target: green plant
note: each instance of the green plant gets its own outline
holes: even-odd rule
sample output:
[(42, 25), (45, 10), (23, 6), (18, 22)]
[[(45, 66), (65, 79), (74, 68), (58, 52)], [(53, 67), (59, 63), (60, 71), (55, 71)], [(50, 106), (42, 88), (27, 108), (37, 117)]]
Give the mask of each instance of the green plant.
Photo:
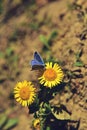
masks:
[(18, 66), (18, 60), (19, 58), (17, 54), (15, 53), (14, 48), (13, 48), (9, 46), (4, 52), (0, 52), (0, 59), (2, 59), (3, 63), (1, 67), (0, 68), (0, 74), (1, 72), (0, 79), (0, 83), (1, 83), (7, 79), (10, 79), (11, 80), (15, 78), (15, 75), (16, 77), (19, 73), (19, 70), (17, 66)]
[(0, 14), (2, 14), (3, 10), (3, 0), (0, 0)]
[(31, 22), (29, 25), (29, 26), (32, 30), (37, 31), (38, 30), (40, 26), (39, 22)]
[(74, 64), (74, 66), (83, 67), (84, 65), (84, 64), (81, 60), (81, 55), (82, 57), (83, 50), (78, 51), (75, 55), (76, 57), (76, 60)]
[(39, 37), (41, 42), (43, 43), (44, 47), (42, 47), (48, 50), (49, 50), (51, 45), (53, 41), (57, 36), (58, 35), (57, 31), (52, 31), (52, 32), (47, 39), (46, 36), (42, 35), (39, 36), (41, 37)]
[[(35, 52), (34, 54), (34, 58), (31, 62), (31, 67), (34, 72), (35, 70), (34, 74), (37, 70), (38, 74), (37, 76), (38, 82), (37, 80), (33, 82), (32, 80), (32, 82), (24, 80), (25, 81), (19, 82), (17, 83), (14, 88), (14, 96), (17, 102), (19, 102), (21, 105), (26, 107), (27, 106), (29, 110), (29, 114), (33, 114), (34, 115), (32, 124), (32, 128), (35, 130), (56, 130), (60, 129), (60, 123), (61, 125), (61, 129), (65, 129), (67, 124), (67, 122), (72, 121), (71, 114), (67, 109), (67, 107), (63, 104), (61, 103), (60, 98), (57, 98), (58, 102), (57, 104), (50, 102), (56, 98), (54, 97), (60, 95), (63, 90), (64, 90), (66, 83), (64, 83), (63, 79), (64, 75), (62, 70), (60, 66), (56, 63), (52, 61), (45, 63), (39, 54), (40, 53)], [(68, 72), (68, 74), (66, 74), (70, 76), (70, 80), (73, 76), (73, 73), (75, 72)]]
[(15, 29), (13, 33), (11, 35), (9, 39), (9, 41), (17, 41), (19, 33), (18, 29)]
[(10, 118), (5, 114), (1, 114), (0, 117), (0, 129), (3, 130), (1, 129), (6, 130), (10, 130), (15, 126), (18, 124), (18, 119), (16, 118)]

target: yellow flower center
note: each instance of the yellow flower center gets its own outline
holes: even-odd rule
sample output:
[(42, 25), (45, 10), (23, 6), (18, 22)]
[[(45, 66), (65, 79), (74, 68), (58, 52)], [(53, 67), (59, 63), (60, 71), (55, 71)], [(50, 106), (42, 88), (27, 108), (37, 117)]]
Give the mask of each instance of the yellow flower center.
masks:
[(55, 80), (57, 76), (56, 71), (55, 73), (54, 69), (50, 68), (48, 69), (44, 72), (44, 76), (46, 80), (51, 81)]
[(30, 95), (30, 91), (29, 87), (24, 86), (24, 88), (23, 86), (20, 90), (20, 95), (21, 99), (26, 100), (28, 100)]

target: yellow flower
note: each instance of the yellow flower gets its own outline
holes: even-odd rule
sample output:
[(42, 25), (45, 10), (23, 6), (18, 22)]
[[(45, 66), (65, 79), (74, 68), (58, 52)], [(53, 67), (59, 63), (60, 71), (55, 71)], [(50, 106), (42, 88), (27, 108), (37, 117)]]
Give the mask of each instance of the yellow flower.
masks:
[(60, 84), (61, 80), (62, 82), (63, 76), (64, 76), (62, 71), (60, 67), (57, 63), (54, 63), (54, 66), (52, 62), (48, 62), (47, 64), (46, 62), (46, 68), (43, 74), (39, 79), (41, 84), (42, 84), (47, 87), (52, 88), (52, 87), (57, 85)]
[(14, 96), (17, 102), (18, 102), (23, 106), (28, 106), (32, 104), (34, 102), (36, 95), (35, 90), (37, 89), (34, 88), (32, 83), (27, 81), (21, 81), (23, 82), (18, 82), (15, 87), (14, 90)]
[(40, 128), (40, 119), (38, 118), (34, 120), (33, 123), (34, 128)]

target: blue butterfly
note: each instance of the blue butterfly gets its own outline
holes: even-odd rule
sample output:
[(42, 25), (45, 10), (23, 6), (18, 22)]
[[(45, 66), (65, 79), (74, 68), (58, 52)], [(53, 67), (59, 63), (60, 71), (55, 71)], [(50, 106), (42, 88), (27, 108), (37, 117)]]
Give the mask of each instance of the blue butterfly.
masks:
[(43, 69), (45, 66), (44, 62), (39, 53), (38, 52), (34, 52), (34, 59), (32, 60), (31, 61), (32, 70)]

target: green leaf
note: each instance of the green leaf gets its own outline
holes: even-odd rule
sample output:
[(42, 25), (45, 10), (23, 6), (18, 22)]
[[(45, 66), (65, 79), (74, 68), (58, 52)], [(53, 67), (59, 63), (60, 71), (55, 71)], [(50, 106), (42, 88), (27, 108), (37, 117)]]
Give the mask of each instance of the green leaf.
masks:
[(12, 54), (13, 50), (11, 47), (8, 47), (6, 50), (7, 57), (8, 56), (10, 56)]
[(6, 123), (7, 119), (7, 116), (5, 114), (1, 114), (3, 115), (0, 115), (0, 128), (2, 128), (2, 126)]
[(83, 53), (83, 49), (79, 50), (75, 55), (76, 55), (76, 61), (79, 61), (81, 56), (82, 56)]
[(57, 31), (53, 31), (48, 39), (49, 42), (57, 37), (58, 34)]
[(0, 58), (4, 58), (4, 53), (2, 52), (0, 52)]
[(51, 107), (51, 111), (55, 118), (59, 120), (70, 120), (71, 117), (69, 113), (60, 107), (53, 107), (52, 109)]
[(2, 14), (3, 10), (3, 0), (0, 0), (0, 14)]
[(13, 61), (16, 62), (18, 61), (18, 55), (14, 55), (13, 57)]
[(18, 119), (9, 119), (6, 124), (3, 128), (3, 130), (7, 130), (13, 127), (18, 124)]
[(40, 37), (39, 37), (41, 42), (49, 49), (48, 41), (46, 37), (44, 35), (40, 35)]
[(81, 61), (76, 61), (74, 64), (74, 66), (81, 67), (85, 66), (83, 65), (85, 64)]
[(39, 28), (39, 23), (30, 23), (29, 26), (32, 30), (38, 30)]
[(50, 130), (50, 127), (48, 126), (47, 125), (46, 130)]

